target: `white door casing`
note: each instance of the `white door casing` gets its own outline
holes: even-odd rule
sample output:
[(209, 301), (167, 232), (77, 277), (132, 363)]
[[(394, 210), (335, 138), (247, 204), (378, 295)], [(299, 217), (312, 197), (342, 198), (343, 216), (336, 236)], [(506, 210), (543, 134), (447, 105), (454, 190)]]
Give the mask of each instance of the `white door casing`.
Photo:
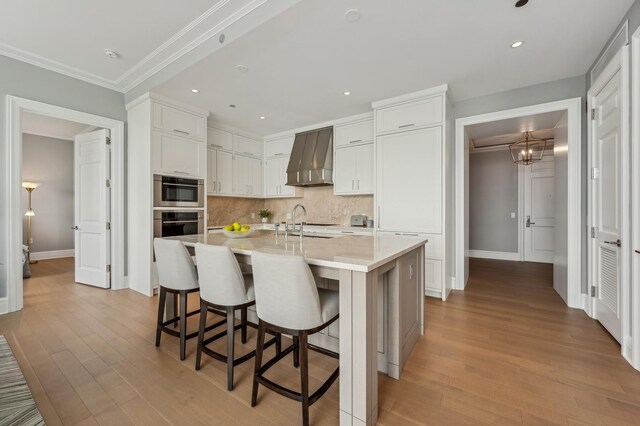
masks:
[(518, 166), (524, 168), (524, 212), (521, 224), (524, 228), (523, 238), (524, 252), (524, 261), (532, 262), (553, 263), (554, 251), (554, 155), (545, 155), (542, 161), (526, 166)]
[(621, 175), (622, 169), (622, 114), (621, 71), (618, 71), (592, 99), (592, 137), (590, 142), (592, 179), (591, 192), (591, 207), (593, 231), (592, 256), (591, 269), (593, 284), (596, 288), (595, 303), (595, 316), (616, 339), (621, 343), (621, 252), (620, 248), (622, 211)]
[(75, 282), (82, 283), (104, 288), (110, 288), (110, 191), (107, 185), (110, 175), (109, 131), (104, 129), (76, 136), (74, 152), (74, 180), (75, 252)]

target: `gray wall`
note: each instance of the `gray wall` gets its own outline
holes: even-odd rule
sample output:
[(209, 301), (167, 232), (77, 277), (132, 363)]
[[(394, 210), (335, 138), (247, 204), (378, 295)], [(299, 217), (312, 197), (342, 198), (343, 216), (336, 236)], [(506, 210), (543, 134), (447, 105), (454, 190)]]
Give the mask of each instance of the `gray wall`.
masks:
[(568, 232), (568, 188), (566, 184), (568, 180), (568, 115), (566, 112), (557, 124), (554, 134), (554, 189), (555, 225), (554, 256), (553, 275), (554, 287), (566, 303), (568, 295), (567, 267), (568, 249), (568, 242), (567, 238)]
[[(74, 221), (74, 145), (73, 141), (52, 138), (27, 134), (23, 134), (23, 181), (39, 182), (40, 186), (32, 194), (32, 205), (36, 215), (32, 219), (32, 235), (33, 243), (31, 247), (32, 253), (39, 252), (74, 249), (74, 232), (71, 228)], [(22, 199), (22, 210), (26, 211), (28, 207), (28, 195), (25, 189)], [(26, 245), (27, 237), (27, 221), (24, 217), (23, 240)]]
[[(12, 95), (119, 120), (126, 121), (126, 113), (123, 94), (112, 90), (107, 89), (0, 55), (0, 153), (0, 172), (0, 199), (4, 199), (8, 190), (6, 182), (7, 158), (5, 95)], [(0, 297), (6, 297), (7, 281), (6, 271), (7, 251), (8, 212), (5, 205), (0, 205)]]
[(511, 212), (518, 212), (518, 166), (513, 163), (507, 150), (489, 152), (475, 153), (469, 156), (469, 207), (469, 250), (476, 250), (518, 253), (518, 220), (510, 217)]

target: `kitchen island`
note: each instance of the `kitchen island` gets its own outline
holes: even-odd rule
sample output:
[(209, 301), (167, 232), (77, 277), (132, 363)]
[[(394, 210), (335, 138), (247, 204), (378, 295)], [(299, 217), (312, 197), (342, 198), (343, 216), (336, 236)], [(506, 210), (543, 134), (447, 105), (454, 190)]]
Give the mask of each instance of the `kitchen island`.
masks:
[(315, 276), (337, 282), (340, 298), (339, 347), (340, 425), (374, 425), (377, 419), (377, 372), (380, 370), (397, 379), (417, 340), (424, 332), (424, 247), (427, 239), (409, 239), (393, 236), (356, 236), (350, 235), (326, 236), (309, 234), (301, 241), (299, 237), (279, 235), (277, 239), (274, 231), (258, 230), (245, 239), (231, 239), (218, 233), (173, 237), (192, 247), (197, 243), (227, 246), (234, 252), (241, 264), (251, 265), (251, 254), (255, 249), (293, 255), (304, 255)]

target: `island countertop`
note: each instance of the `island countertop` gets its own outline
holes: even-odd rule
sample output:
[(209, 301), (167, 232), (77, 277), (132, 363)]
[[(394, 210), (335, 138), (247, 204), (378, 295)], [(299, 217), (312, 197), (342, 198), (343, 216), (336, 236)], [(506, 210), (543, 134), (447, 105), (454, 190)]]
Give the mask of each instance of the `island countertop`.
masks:
[(299, 255), (303, 254), (309, 264), (318, 266), (363, 272), (369, 272), (427, 243), (428, 239), (411, 239), (395, 236), (337, 235), (333, 236), (306, 234), (301, 246), (299, 236), (289, 236), (287, 241), (283, 233), (279, 234), (277, 244), (274, 231), (266, 230), (256, 230), (246, 238), (232, 239), (221, 233), (210, 233), (172, 237), (167, 238), (181, 240), (186, 246), (193, 246), (197, 243), (228, 246), (235, 254), (249, 255), (255, 250), (261, 250)]

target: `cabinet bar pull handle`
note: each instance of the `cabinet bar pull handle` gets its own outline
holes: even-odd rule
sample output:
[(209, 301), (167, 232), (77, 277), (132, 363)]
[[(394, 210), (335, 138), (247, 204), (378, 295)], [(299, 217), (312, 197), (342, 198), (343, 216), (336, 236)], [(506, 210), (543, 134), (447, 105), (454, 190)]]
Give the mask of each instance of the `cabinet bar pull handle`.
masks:
[(355, 140), (349, 141), (349, 144), (360, 142), (362, 142), (362, 139), (357, 139), (359, 140)]
[(415, 233), (404, 233), (396, 232), (395, 235), (404, 236), (419, 236), (419, 234)]
[(352, 190), (354, 190), (354, 182), (356, 181), (352, 180)]
[(223, 147), (222, 145), (212, 144), (211, 145), (212, 147), (219, 148), (223, 148)]
[(352, 234), (355, 232), (351, 231), (341, 231), (341, 233), (346, 234)]
[(619, 239), (616, 241), (604, 241), (604, 243), (612, 245), (616, 245), (617, 247), (621, 247), (621, 240)]
[(243, 152), (243, 154), (250, 155), (255, 155), (253, 153), (249, 152)]
[(173, 131), (179, 133), (187, 135), (190, 135), (190, 133), (188, 132), (176, 129), (173, 129)]
[(381, 226), (381, 210), (379, 205), (377, 209), (378, 210), (377, 219), (376, 217), (377, 221), (378, 228), (382, 227)]
[(182, 171), (178, 171), (174, 170), (174, 173), (178, 174), (189, 175), (189, 173), (187, 172)]
[(222, 192), (221, 191), (221, 184), (222, 183), (218, 182), (218, 193)]
[(415, 125), (415, 123), (409, 123), (411, 124), (406, 124), (398, 126), (398, 128), (403, 128), (410, 127)]
[(277, 154), (273, 154), (276, 156), (286, 155), (283, 153), (275, 153)]
[(212, 181), (213, 183), (213, 190), (215, 193), (216, 189), (216, 181)]

